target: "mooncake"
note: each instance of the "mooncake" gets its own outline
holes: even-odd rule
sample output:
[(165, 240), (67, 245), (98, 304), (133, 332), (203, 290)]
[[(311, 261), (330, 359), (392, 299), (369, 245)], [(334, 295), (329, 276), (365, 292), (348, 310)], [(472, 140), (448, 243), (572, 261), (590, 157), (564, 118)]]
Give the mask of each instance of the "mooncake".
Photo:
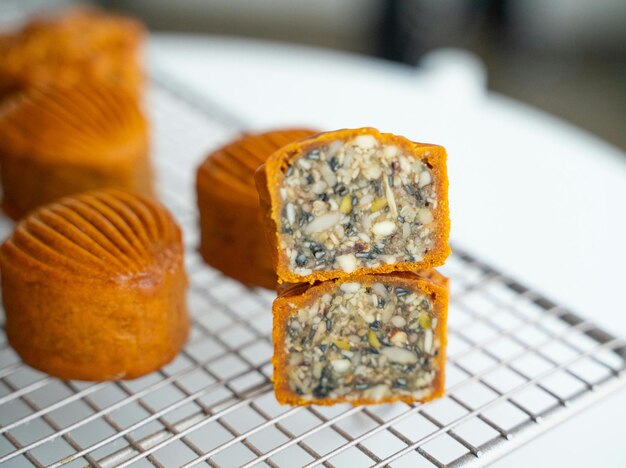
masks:
[(312, 130), (298, 129), (285, 129), (262, 133), (245, 135), (210, 154), (197, 170), (197, 198), (200, 217), (201, 242), (199, 249), (205, 261), (225, 274), (248, 285), (276, 289), (277, 282), (266, 237), (263, 228), (257, 192), (254, 183), (254, 171), (275, 151), (287, 144), (313, 134)]
[(43, 87), (59, 83), (70, 86), (86, 81), (102, 81), (110, 85), (124, 87), (136, 95), (140, 92), (143, 80), (140, 59), (141, 46), (145, 35), (145, 29), (138, 21), (92, 8), (81, 8), (67, 11), (58, 15), (34, 18), (20, 30), (0, 36), (0, 99), (17, 90), (22, 90), (32, 86)]
[(334, 131), (313, 136), (288, 145), (275, 152), (257, 172), (257, 185), (262, 208), (266, 215), (268, 237), (279, 282), (314, 282), (356, 274), (427, 269), (443, 264), (449, 253), (449, 217), (447, 191), (446, 152), (442, 146), (412, 142), (403, 137), (377, 131), (371, 128)]
[(384, 274), (356, 274), (349, 277), (315, 284), (282, 285), (280, 295), (273, 303), (274, 381), (276, 398), (281, 404), (302, 405), (308, 404), (327, 405), (344, 402), (355, 404), (372, 404), (402, 401), (407, 403), (430, 400), (442, 396), (444, 389), (448, 292), (447, 279), (432, 270), (420, 273), (404, 272)]
[(7, 214), (16, 219), (35, 207), (74, 193), (105, 188), (118, 188), (148, 196), (152, 195), (152, 172), (149, 157), (148, 124), (136, 99), (126, 89), (95, 83), (84, 82), (77, 86), (41, 89), (33, 88), (14, 95), (0, 104), (0, 159), (2, 183), (4, 193), (3, 206)]
[(154, 371), (174, 358), (186, 340), (189, 326), (185, 297), (187, 280), (183, 264), (183, 249), (180, 230), (164, 207), (149, 199), (121, 191), (105, 190), (68, 197), (39, 208), (20, 221), (11, 235), (0, 248), (0, 265), (2, 276), (2, 299), (6, 314), (6, 331), (9, 343), (28, 365), (60, 378), (90, 380), (129, 379)]

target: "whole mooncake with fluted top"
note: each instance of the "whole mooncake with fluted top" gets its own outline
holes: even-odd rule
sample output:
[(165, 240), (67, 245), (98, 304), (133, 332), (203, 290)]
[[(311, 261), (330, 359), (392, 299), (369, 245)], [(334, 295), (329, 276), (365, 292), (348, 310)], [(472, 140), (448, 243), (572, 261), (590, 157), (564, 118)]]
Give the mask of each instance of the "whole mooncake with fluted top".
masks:
[(136, 20), (119, 15), (108, 13), (95, 8), (78, 8), (52, 15), (35, 17), (18, 30), (0, 35), (0, 99), (14, 92), (32, 87), (44, 87), (61, 83), (72, 86), (84, 81), (100, 81), (113, 86), (124, 87), (136, 95), (140, 94), (143, 80), (140, 58), (141, 46), (144, 40), (145, 28)]
[(13, 233), (0, 247), (0, 265), (2, 276), (2, 299), (6, 314), (6, 331), (9, 343), (27, 364), (62, 379), (102, 380), (132, 378), (154, 371), (174, 358), (186, 340), (189, 326), (185, 297), (187, 282), (183, 261), (183, 248), (180, 230), (167, 210), (154, 201), (122, 191), (105, 190), (68, 197), (37, 209), (18, 223)]
[(3, 206), (8, 215), (16, 219), (38, 206), (52, 201), (60, 197), (91, 190), (116, 188), (149, 196), (153, 194), (151, 165), (149, 158), (149, 143), (148, 124), (135, 98), (127, 90), (98, 83), (83, 83), (74, 87), (46, 88), (31, 88), (4, 101), (0, 107), (0, 158), (2, 182), (4, 194)]
[(314, 134), (313, 130), (299, 129), (285, 129), (256, 134), (245, 135), (210, 154), (197, 170), (197, 195), (200, 218), (201, 240), (200, 251), (206, 262), (229, 276), (249, 285), (275, 289), (277, 280), (271, 259), (271, 255), (264, 231), (258, 197), (254, 181), (255, 170), (274, 152), (285, 145)]

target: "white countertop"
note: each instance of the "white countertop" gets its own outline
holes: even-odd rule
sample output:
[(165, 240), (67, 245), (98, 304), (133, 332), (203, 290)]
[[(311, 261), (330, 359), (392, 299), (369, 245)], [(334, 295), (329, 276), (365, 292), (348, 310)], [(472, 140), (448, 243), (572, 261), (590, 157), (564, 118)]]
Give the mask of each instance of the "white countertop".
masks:
[[(583, 317), (588, 317), (616, 335), (626, 336), (626, 306), (622, 295), (626, 261), (626, 153), (569, 124), (510, 99), (486, 91), (484, 70), (472, 57), (449, 51), (430, 56), (420, 69), (352, 55), (273, 43), (199, 36), (154, 35), (150, 49), (150, 65), (164, 71), (195, 92), (204, 95), (241, 118), (253, 130), (300, 125), (327, 129), (367, 126), (405, 135), (413, 140), (442, 144), (448, 148), (453, 242)], [(501, 460), (499, 466), (526, 466), (530, 462), (539, 466), (626, 466), (626, 391), (622, 391)]]

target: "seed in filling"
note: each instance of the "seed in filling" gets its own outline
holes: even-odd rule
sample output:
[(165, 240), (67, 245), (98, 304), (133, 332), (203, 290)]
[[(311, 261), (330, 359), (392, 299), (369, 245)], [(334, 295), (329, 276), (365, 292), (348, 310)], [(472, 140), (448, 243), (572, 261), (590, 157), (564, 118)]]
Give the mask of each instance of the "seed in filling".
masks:
[(438, 207), (431, 169), (420, 160), (404, 153), (399, 147), (383, 144), (372, 135), (360, 135), (347, 141), (339, 140), (312, 150), (293, 161), (286, 171), (281, 191), (282, 205), (280, 224), (280, 246), (289, 259), (289, 269), (296, 274), (307, 275), (315, 271), (342, 270), (348, 274), (358, 268), (373, 268), (385, 264), (420, 261), (433, 246), (434, 234), (433, 211)]
[(435, 332), (437, 322), (432, 299), (422, 292), (394, 284), (349, 282), (341, 284), (337, 289), (318, 298), (305, 307), (293, 312), (286, 324), (284, 348), (287, 366), (285, 372), (290, 389), (306, 400), (334, 399), (379, 401), (391, 397), (404, 397), (419, 399), (429, 396), (438, 370), (437, 358), (440, 344)]

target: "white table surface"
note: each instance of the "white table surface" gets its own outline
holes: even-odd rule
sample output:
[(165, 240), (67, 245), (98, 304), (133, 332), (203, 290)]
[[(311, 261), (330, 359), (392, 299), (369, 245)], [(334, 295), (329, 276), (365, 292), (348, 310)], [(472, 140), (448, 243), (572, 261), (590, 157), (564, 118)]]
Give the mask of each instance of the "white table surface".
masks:
[[(310, 126), (322, 129), (369, 126), (404, 135), (416, 141), (430, 142), (446, 145), (449, 155), (450, 197), (453, 241), (477, 256), (584, 317), (588, 317), (618, 336), (626, 336), (626, 302), (623, 297), (626, 284), (626, 153), (577, 128), (537, 110), (486, 90), (486, 76), (479, 62), (466, 55), (449, 50), (428, 57), (419, 69), (358, 56), (274, 43), (201, 36), (154, 35), (150, 44), (150, 65), (166, 72), (195, 92), (203, 94), (242, 118), (250, 128), (259, 130), (285, 126)], [(502, 467), (541, 466), (626, 466), (626, 391), (619, 392), (496, 463)]]

